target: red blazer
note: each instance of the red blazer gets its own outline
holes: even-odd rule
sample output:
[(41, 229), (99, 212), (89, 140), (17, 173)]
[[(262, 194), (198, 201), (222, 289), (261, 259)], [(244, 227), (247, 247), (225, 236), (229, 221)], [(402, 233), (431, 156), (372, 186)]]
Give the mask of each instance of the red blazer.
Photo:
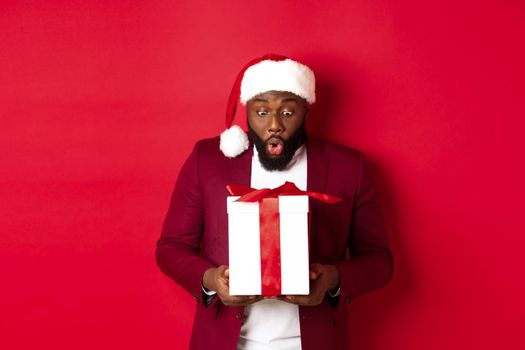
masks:
[[(362, 153), (327, 141), (310, 137), (307, 142), (307, 190), (331, 194), (343, 198), (342, 202), (329, 205), (313, 200), (311, 204), (310, 263), (335, 264), (340, 274), (341, 293), (339, 301), (335, 307), (331, 307), (326, 300), (316, 307), (299, 307), (302, 350), (348, 349), (348, 326), (345, 307), (352, 299), (383, 286), (391, 279), (393, 264), (376, 192), (366, 171)], [(181, 169), (156, 249), (156, 261), (161, 270), (190, 293), (198, 302), (189, 349), (202, 350), (216, 349), (235, 350), (243, 318), (243, 307), (227, 307), (215, 298), (214, 302), (206, 308), (202, 302), (201, 283), (205, 270), (213, 266), (228, 265), (228, 232), (226, 202), (227, 193), (226, 185), (232, 183), (250, 185), (252, 147), (237, 158), (231, 159), (225, 157), (219, 150), (219, 137), (199, 141)]]

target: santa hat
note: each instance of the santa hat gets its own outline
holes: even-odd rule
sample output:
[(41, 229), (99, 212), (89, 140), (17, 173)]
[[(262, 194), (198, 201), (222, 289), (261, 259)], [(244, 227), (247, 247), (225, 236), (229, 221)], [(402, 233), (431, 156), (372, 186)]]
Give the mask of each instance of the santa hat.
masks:
[(243, 153), (249, 146), (248, 138), (245, 132), (237, 125), (232, 125), (235, 116), (238, 100), (244, 105), (252, 98), (262, 93), (270, 91), (284, 91), (293, 93), (303, 98), (310, 104), (315, 103), (315, 77), (313, 71), (306, 66), (285, 56), (273, 54), (268, 54), (250, 61), (239, 73), (232, 88), (228, 102), (225, 123), (227, 129), (220, 135), (220, 148), (224, 155), (230, 158), (234, 158)]

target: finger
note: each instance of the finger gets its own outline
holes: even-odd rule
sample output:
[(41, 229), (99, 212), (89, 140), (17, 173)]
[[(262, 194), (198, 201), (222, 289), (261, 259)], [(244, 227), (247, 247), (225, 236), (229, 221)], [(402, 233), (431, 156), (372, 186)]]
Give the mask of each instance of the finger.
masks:
[(312, 270), (316, 271), (320, 271), (320, 269), (321, 269), (323, 265), (319, 263), (312, 263), (311, 265), (310, 263), (309, 269)]
[(294, 302), (299, 305), (306, 306), (314, 306), (319, 305), (322, 301), (322, 299), (314, 296), (306, 296), (302, 297), (297, 297)]
[(229, 278), (229, 268), (226, 267), (225, 271), (224, 269), (224, 276), (227, 278)]
[(292, 295), (286, 295), (285, 297), (285, 301), (296, 304), (301, 301), (301, 300), (300, 296)]
[(288, 295), (287, 297), (286, 295), (285, 301), (286, 301), (293, 304), (300, 305), (308, 305), (308, 297), (306, 296)]
[(225, 275), (225, 271), (227, 268), (227, 266), (223, 265), (221, 265), (217, 267), (217, 276), (223, 278)]
[(323, 299), (323, 296), (319, 295), (316, 293), (312, 293), (309, 295), (286, 295), (284, 301), (294, 304), (306, 306), (312, 306), (317, 305), (321, 303)]
[(322, 265), (317, 263), (314, 263), (310, 265), (309, 273), (310, 277), (310, 279), (317, 279), (322, 272)]
[(221, 299), (225, 305), (232, 306), (241, 306), (251, 304), (256, 302), (260, 300), (261, 296), (228, 296), (223, 299), (221, 297)]
[(319, 273), (314, 271), (310, 271), (309, 274), (309, 278), (312, 280), (316, 280), (319, 276), (320, 274)]
[(229, 286), (228, 281), (227, 279), (223, 277), (219, 277), (217, 281), (218, 289), (227, 290), (229, 290)]
[(251, 296), (246, 303), (247, 304), (252, 304), (261, 300), (262, 300), (262, 297), (260, 296)]
[(290, 303), (295, 304), (294, 302), (294, 298), (291, 296), (287, 295), (282, 297), (282, 301), (284, 301)]
[(233, 301), (238, 302), (245, 302), (258, 299), (261, 296), (249, 295), (239, 295), (231, 296), (233, 295), (228, 295), (227, 298)]

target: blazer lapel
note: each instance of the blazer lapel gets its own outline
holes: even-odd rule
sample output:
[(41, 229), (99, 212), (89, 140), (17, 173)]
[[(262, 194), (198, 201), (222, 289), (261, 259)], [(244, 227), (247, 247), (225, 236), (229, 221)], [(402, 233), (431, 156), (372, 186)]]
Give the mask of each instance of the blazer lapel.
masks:
[(231, 161), (228, 165), (230, 169), (230, 175), (231, 183), (245, 185), (250, 187), (251, 177), (251, 165), (253, 153), (253, 146), (251, 142), (249, 147), (244, 153), (233, 159)]
[[(322, 193), (326, 193), (327, 181), (329, 166), (329, 157), (324, 151), (324, 146), (320, 141), (314, 138), (308, 138), (307, 145), (307, 190)], [(309, 239), (310, 243), (310, 247), (312, 247), (312, 242), (315, 242), (318, 234), (317, 227), (317, 218), (314, 214), (320, 211), (317, 209), (321, 204), (315, 200), (310, 200), (310, 235)]]
[(328, 174), (329, 158), (324, 151), (324, 147), (318, 139), (314, 138), (308, 138), (307, 145), (307, 190), (324, 193), (326, 190), (326, 182)]

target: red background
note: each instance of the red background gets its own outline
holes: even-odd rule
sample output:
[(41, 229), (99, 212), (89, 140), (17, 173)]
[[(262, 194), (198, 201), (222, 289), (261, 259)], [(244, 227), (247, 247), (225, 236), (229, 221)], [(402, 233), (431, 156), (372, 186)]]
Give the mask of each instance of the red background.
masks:
[(318, 97), (309, 126), (312, 132), (363, 150), (374, 167), (396, 260), (394, 279), (388, 287), (355, 301), (350, 307), (351, 318), (350, 336), (354, 349), (525, 349), (524, 223), (524, 63), (525, 5), (519, 1), (391, 1), (266, 1), (262, 2), (144, 1), (3, 1), (0, 7), (0, 285), (0, 349), (184, 349), (188, 343), (194, 307), (193, 299), (159, 271), (154, 262), (154, 248), (179, 168), (196, 140), (221, 132), (227, 96), (238, 70), (250, 59), (271, 51), (295, 57), (313, 67), (318, 79)]

